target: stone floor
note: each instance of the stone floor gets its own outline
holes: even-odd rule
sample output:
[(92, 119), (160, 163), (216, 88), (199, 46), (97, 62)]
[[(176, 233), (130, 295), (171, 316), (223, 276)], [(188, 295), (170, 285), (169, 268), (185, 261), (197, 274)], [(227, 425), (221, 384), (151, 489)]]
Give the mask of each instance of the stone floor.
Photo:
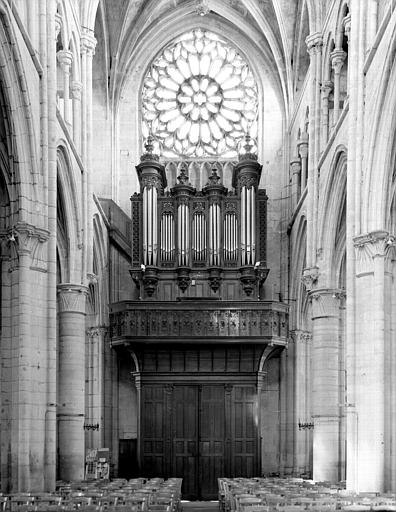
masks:
[(218, 501), (192, 501), (190, 502), (182, 502), (182, 508), (183, 512), (219, 512), (219, 508)]

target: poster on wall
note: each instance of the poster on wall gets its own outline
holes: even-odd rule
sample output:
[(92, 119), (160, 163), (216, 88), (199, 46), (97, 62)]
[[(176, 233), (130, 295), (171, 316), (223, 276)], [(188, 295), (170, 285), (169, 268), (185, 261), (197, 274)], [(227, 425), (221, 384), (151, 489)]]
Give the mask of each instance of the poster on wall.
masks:
[(108, 448), (101, 448), (99, 449), (92, 449), (88, 450), (86, 455), (85, 476), (85, 480), (105, 480), (109, 479), (110, 457), (110, 452)]

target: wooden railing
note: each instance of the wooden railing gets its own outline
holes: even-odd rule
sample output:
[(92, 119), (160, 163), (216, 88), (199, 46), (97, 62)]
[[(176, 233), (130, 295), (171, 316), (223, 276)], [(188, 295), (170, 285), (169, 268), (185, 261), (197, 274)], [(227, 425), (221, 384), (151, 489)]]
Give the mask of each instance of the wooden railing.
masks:
[(288, 333), (288, 308), (286, 304), (274, 302), (250, 302), (234, 301), (230, 302), (214, 301), (186, 301), (174, 302), (124, 301), (112, 305), (111, 314), (112, 344), (122, 343), (126, 341), (144, 341), (154, 337), (159, 340), (178, 342), (189, 340), (203, 340), (207, 342), (227, 342), (234, 338), (239, 341), (260, 343), (264, 342), (282, 345), (286, 345)]

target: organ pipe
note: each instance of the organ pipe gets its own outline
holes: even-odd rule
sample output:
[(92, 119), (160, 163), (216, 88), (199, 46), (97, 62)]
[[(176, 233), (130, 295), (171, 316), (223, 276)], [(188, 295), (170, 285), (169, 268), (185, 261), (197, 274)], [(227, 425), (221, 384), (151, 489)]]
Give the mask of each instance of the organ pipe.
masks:
[(246, 188), (244, 185), (241, 190), (241, 261), (242, 265), (246, 265), (246, 228), (245, 230), (246, 222)]
[[(141, 187), (141, 197), (134, 199), (134, 218), (140, 217), (139, 253), (145, 266), (158, 266), (158, 258), (168, 268), (174, 265), (181, 267), (194, 266), (194, 261), (201, 266), (219, 267), (225, 262), (225, 266), (254, 267), (257, 258), (263, 260), (263, 251), (256, 241), (256, 233), (263, 232), (257, 222), (257, 208), (260, 208), (260, 218), (265, 210), (262, 206), (263, 194), (257, 191), (261, 168), (249, 155), (247, 159), (240, 159), (233, 172), (233, 186), (235, 193), (231, 193), (221, 185), (217, 170), (213, 169), (207, 184), (199, 194), (189, 183), (187, 172), (182, 170), (177, 178), (178, 182), (169, 192), (163, 194), (166, 177), (160, 164), (145, 158), (137, 168)], [(158, 216), (159, 205), (166, 210)], [(134, 262), (140, 260), (135, 248)], [(136, 209), (136, 201), (142, 201), (140, 208)], [(181, 273), (177, 273), (185, 279), (185, 275)], [(248, 274), (240, 273), (243, 278)], [(212, 272), (211, 276), (217, 275)]]
[(206, 234), (205, 227), (205, 215), (201, 212), (199, 212), (194, 215), (193, 220), (193, 245), (194, 261), (205, 261), (205, 248), (206, 242), (205, 238)]
[(151, 212), (152, 218), (152, 232), (151, 236), (152, 246), (152, 265), (157, 265), (158, 235), (157, 224), (158, 220), (157, 215), (157, 210), (158, 206), (157, 199), (157, 189), (154, 187), (152, 187), (152, 208)]
[(147, 190), (145, 187), (143, 190), (143, 263), (147, 265), (148, 263), (148, 242), (147, 233), (148, 229), (147, 222)]
[(247, 189), (246, 192), (246, 264), (249, 265), (251, 264), (251, 189)]
[(189, 254), (190, 238), (189, 215), (189, 207), (185, 204), (179, 204), (178, 209), (178, 248), (179, 252), (178, 261), (179, 266), (187, 266), (189, 263)]
[(255, 197), (255, 190), (253, 186), (251, 189), (251, 250), (252, 264), (256, 263), (255, 262), (255, 257), (256, 237), (256, 217), (255, 210), (256, 206)]
[(173, 260), (174, 256), (174, 218), (172, 213), (167, 212), (162, 215), (160, 226), (161, 236), (160, 240), (161, 240), (160, 250), (161, 260), (168, 262)]
[(179, 205), (178, 208), (178, 247), (180, 252), (179, 255), (179, 265), (182, 265), (182, 239), (183, 239), (182, 234), (182, 205)]
[(236, 217), (235, 213), (231, 212), (227, 212), (224, 219), (224, 245), (223, 252), (225, 261), (237, 261), (237, 230)]

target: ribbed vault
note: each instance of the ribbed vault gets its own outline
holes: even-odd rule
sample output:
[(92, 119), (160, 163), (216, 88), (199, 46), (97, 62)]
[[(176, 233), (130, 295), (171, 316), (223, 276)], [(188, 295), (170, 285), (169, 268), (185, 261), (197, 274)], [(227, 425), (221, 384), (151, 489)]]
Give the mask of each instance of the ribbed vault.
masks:
[[(298, 69), (300, 57), (293, 54), (297, 43), (300, 48), (304, 48), (304, 38), (308, 32), (313, 33), (318, 25), (325, 0), (205, 0), (211, 12), (201, 18), (195, 12), (200, 0), (120, 0), (116, 2), (109, 0), (99, 0), (101, 16), (106, 29), (107, 46), (106, 51), (109, 57), (106, 63), (109, 93), (113, 108), (117, 110), (119, 100), (129, 75), (142, 63), (142, 54), (149, 60), (154, 57), (158, 39), (162, 44), (168, 42), (182, 30), (195, 25), (209, 27), (225, 36), (237, 33), (245, 48), (253, 48), (262, 55), (265, 71), (279, 98), (281, 107), (287, 119), (293, 102), (295, 75), (302, 72)], [(92, 23), (92, 13), (97, 8), (98, 0), (91, 0), (84, 9), (87, 22)], [(152, 53), (148, 54), (150, 48)]]

